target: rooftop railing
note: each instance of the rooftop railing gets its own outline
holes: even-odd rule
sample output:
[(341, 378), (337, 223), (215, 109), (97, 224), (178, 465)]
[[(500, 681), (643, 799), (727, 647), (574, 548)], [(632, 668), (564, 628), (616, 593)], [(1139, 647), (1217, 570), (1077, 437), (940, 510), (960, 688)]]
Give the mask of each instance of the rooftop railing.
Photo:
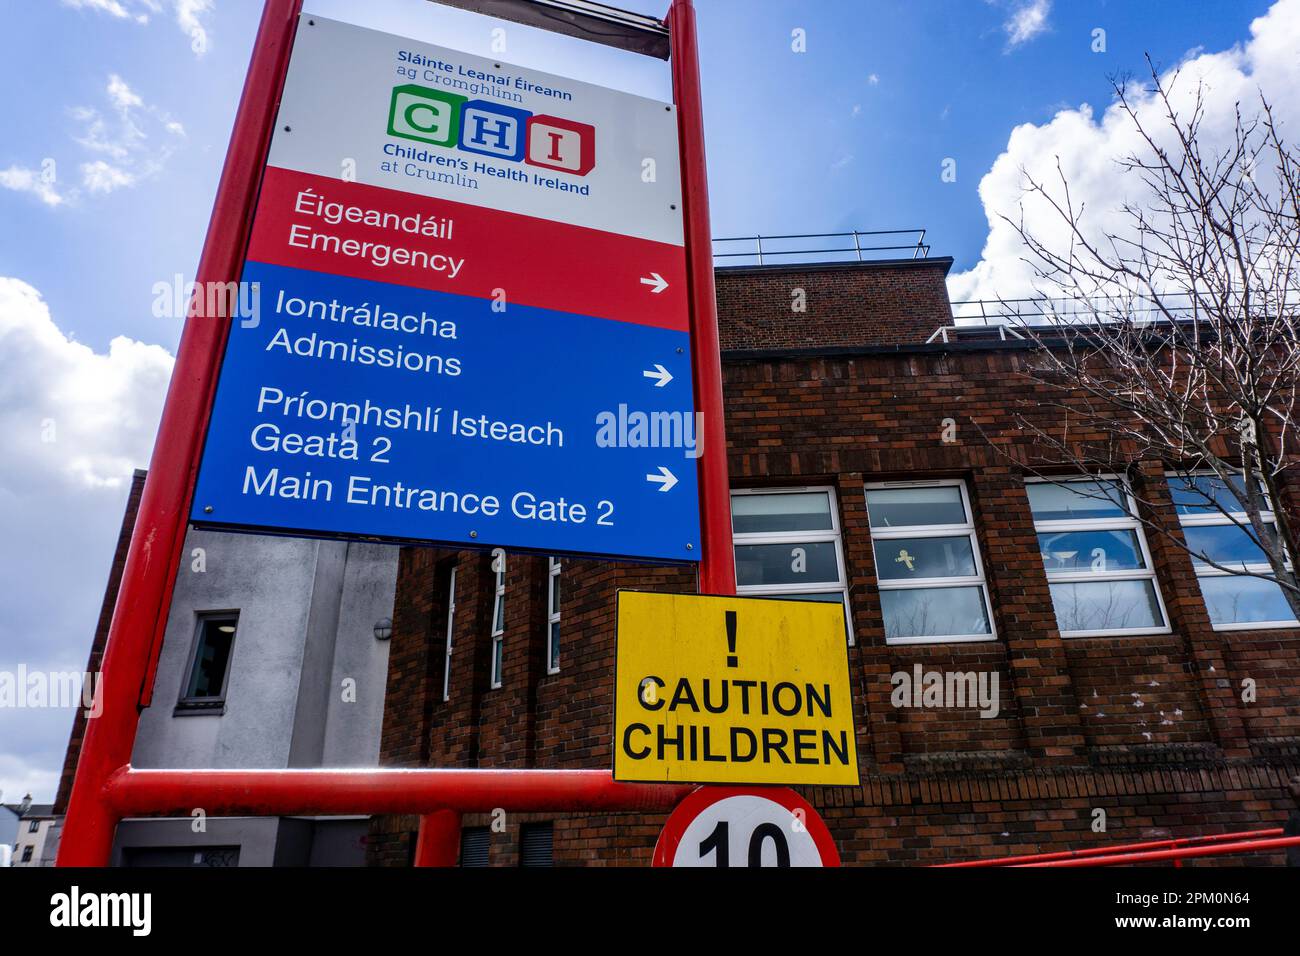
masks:
[(925, 229), (903, 229), (830, 233), (714, 238), (713, 244), (715, 266), (760, 265), (831, 262), (874, 261), (905, 258), (922, 259), (929, 257), (930, 246), (925, 243)]
[[(1050, 297), (986, 300), (955, 300), (951, 302), (953, 324), (936, 329), (927, 342), (998, 338), (1004, 341), (1025, 338), (1022, 332), (1033, 329), (1099, 326), (1122, 321), (1129, 327), (1156, 327), (1173, 322), (1180, 325), (1210, 318), (1205, 298), (1195, 299), (1188, 293), (1167, 293), (1156, 299), (1152, 294), (1131, 294), (1086, 298)], [(1283, 307), (1289, 313), (1300, 312), (1300, 294), (1287, 293)], [(1251, 308), (1278, 308), (1277, 302), (1261, 302)]]
[(1149, 296), (1099, 297), (1088, 299), (1055, 297), (985, 300), (957, 300), (951, 302), (954, 324), (958, 326), (1049, 326), (1074, 323), (1091, 324), (1123, 318), (1127, 321), (1162, 321), (1171, 316), (1177, 319), (1190, 319), (1196, 314), (1191, 299), (1185, 294), (1171, 294), (1162, 297), (1159, 303)]

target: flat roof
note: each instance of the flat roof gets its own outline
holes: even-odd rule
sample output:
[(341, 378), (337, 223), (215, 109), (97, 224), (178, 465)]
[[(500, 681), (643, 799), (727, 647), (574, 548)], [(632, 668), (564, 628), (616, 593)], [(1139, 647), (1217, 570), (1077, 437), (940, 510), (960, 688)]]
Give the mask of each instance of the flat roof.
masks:
[(951, 256), (913, 257), (893, 259), (874, 259), (803, 263), (791, 262), (754, 264), (727, 266), (715, 266), (715, 274), (733, 274), (826, 271), (855, 271), (881, 269), (940, 267), (946, 275), (955, 261)]

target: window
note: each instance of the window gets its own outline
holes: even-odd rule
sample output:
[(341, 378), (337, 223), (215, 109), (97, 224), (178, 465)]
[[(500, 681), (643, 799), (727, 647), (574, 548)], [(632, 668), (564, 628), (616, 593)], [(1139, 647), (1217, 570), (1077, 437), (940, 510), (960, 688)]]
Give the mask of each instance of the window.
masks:
[[(1256, 542), (1247, 517), (1240, 504), (1221, 479), (1209, 474), (1188, 476), (1169, 475), (1171, 495), (1180, 520), (1210, 619), (1215, 629), (1222, 630), (1296, 626), (1296, 620), (1279, 585), (1272, 580), (1235, 574), (1222, 568), (1272, 575), (1273, 571), (1263, 550)], [(1275, 525), (1273, 513), (1269, 510), (1260, 514), (1266, 524)], [(1222, 567), (1215, 567), (1206, 561), (1213, 561)], [(1286, 568), (1293, 569), (1289, 559)]]
[(1026, 486), (1057, 621), (1062, 636), (1136, 635), (1168, 632), (1167, 619), (1145, 539), (1136, 514), (1136, 505), (1121, 478), (1104, 477), (1060, 482), (1030, 480)]
[(504, 632), (505, 590), (506, 560), (505, 552), (499, 548), (492, 552), (492, 565), (495, 581), (492, 617), (490, 687), (495, 689), (502, 687), (502, 675)]
[(467, 827), (462, 830), (460, 858), (460, 866), (464, 868), (478, 868), (487, 867), (489, 863), (490, 829), (486, 826), (479, 827)]
[(519, 862), (521, 867), (553, 867), (553, 826), (550, 822), (521, 824)]
[(833, 490), (826, 488), (735, 490), (731, 496), (737, 589), (739, 595), (765, 596), (839, 603), (844, 608), (847, 635), (851, 644), (853, 638), (837, 509)]
[(442, 699), (445, 703), (449, 700), (451, 671), (454, 646), (454, 626), (456, 603), (457, 568), (453, 566), (450, 570), (449, 576), (445, 646), (444, 674), (442, 692)]
[(30, 862), (33, 856), (34, 847), (32, 845), (28, 845), (23, 848), (21, 862)]
[(868, 485), (866, 494), (887, 644), (985, 640), (994, 636), (989, 600), (965, 483), (957, 480)]
[(183, 688), (177, 710), (193, 711), (220, 711), (224, 709), (231, 655), (237, 628), (237, 614), (213, 614), (200, 616), (188, 678)]
[(551, 557), (548, 561), (547, 643), (547, 651), (548, 673), (553, 674), (558, 673), (560, 668), (560, 587), (562, 566), (559, 558)]
[(40, 820), (30, 820), (28, 826), (28, 833), (34, 833), (39, 832), (40, 824)]

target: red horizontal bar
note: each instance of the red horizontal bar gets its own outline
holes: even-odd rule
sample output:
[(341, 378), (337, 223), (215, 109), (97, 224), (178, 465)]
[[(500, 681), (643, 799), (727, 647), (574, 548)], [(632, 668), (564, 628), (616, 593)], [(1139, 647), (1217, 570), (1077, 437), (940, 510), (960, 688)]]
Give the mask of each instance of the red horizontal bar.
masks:
[(1216, 844), (1194, 847), (1185, 847), (1162, 850), (1021, 864), (1016, 865), (1025, 868), (1040, 867), (1072, 867), (1118, 865), (1142, 862), (1154, 862), (1206, 856), (1261, 852), (1300, 845), (1300, 836), (1286, 837)]
[(1214, 842), (1252, 838), (1262, 838), (1282, 835), (1282, 828), (1276, 828), (1189, 837), (1173, 837), (1160, 840), (1033, 854), (939, 864), (934, 868), (962, 868), (1008, 866), (1024, 863), (1121, 854), (1163, 847), (1170, 848), (1197, 843)]
[(119, 816), (147, 814), (189, 814), (198, 807), (210, 815), (319, 815), (390, 813), (427, 814), (441, 809), (484, 813), (498, 808), (510, 811), (609, 811), (668, 810), (694, 788), (690, 785), (616, 783), (608, 770), (420, 769), (161, 770), (122, 768), (107, 780), (103, 797)]

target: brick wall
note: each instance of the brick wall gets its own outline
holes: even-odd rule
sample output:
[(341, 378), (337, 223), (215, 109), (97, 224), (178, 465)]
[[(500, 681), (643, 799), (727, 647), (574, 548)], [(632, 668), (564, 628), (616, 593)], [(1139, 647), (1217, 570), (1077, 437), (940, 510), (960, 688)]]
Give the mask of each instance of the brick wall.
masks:
[(939, 327), (951, 324), (952, 318), (944, 280), (952, 262), (950, 257), (851, 264), (738, 267), (718, 269), (715, 276), (722, 350), (769, 350), (774, 349), (913, 345), (924, 341)]
[[(943, 284), (947, 261), (839, 268), (722, 270), (717, 276), (732, 487), (822, 485), (836, 489), (856, 641), (850, 652), (862, 787), (805, 792), (824, 815), (847, 862), (921, 863), (1280, 825), (1292, 803), (1282, 789), (1300, 754), (1300, 631), (1213, 631), (1187, 554), (1158, 534), (1146, 534), (1172, 630), (1166, 635), (1062, 639), (1058, 630), (1024, 485), (1028, 446), (1013, 417), (1059, 418), (1022, 374), (1031, 353), (1014, 345), (923, 345), (934, 329), (951, 322)], [(568, 561), (563, 571), (562, 670), (546, 674), (545, 557), (511, 556), (508, 574), (506, 664), (502, 688), (488, 690), (487, 659), (491, 574), (483, 555), (404, 549), (399, 583), (382, 762), (436, 766), (609, 767), (616, 589), (622, 587), (693, 591), (693, 572), (616, 563)], [(865, 482), (961, 477), (969, 490), (995, 618), (996, 640), (960, 644), (886, 645), (865, 501)], [(554, 819), (556, 863), (647, 863), (663, 815), (551, 815), (512, 818), (492, 838), (492, 862), (514, 863), (520, 822)], [(999, 679), (999, 713), (987, 720), (975, 710), (892, 707), (890, 675), (918, 664), (925, 670), (995, 672)], [(442, 677), (446, 568), (460, 568), (452, 700), (429, 697), (430, 666)], [(1157, 462), (1141, 461), (1131, 471), (1151, 514), (1175, 540), (1181, 535)], [(384, 817), (373, 824), (371, 862), (405, 866), (414, 819)], [(808, 313), (791, 311), (793, 289), (805, 290)], [(1249, 677), (1257, 683), (1257, 701), (1242, 701), (1241, 685)], [(1094, 809), (1107, 812), (1106, 832), (1091, 830)]]

